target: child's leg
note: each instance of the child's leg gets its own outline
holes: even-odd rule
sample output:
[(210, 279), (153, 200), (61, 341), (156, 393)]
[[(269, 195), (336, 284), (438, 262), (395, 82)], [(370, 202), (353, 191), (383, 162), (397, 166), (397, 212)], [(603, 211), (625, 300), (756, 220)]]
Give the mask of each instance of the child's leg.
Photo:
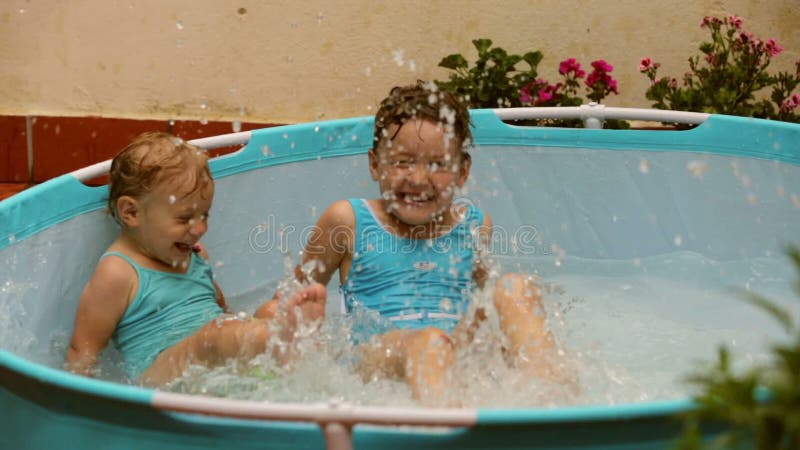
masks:
[[(325, 290), (321, 285), (314, 285), (301, 291), (288, 302), (286, 311), (276, 314), (274, 321), (256, 318), (244, 320), (212, 320), (195, 333), (162, 352), (145, 372), (138, 379), (148, 385), (160, 385), (179, 377), (191, 363), (212, 367), (224, 364), (228, 359), (235, 358), (246, 361), (266, 351), (271, 332), (281, 331), (281, 341), (287, 342), (291, 340), (300, 320), (308, 323), (324, 316)], [(285, 362), (286, 356), (282, 348), (273, 348), (273, 356), (281, 362)]]
[(521, 274), (506, 274), (500, 278), (494, 288), (494, 302), (499, 318), (500, 326), (509, 341), (509, 355), (517, 367), (530, 371), (538, 377), (561, 382), (558, 351), (554, 338), (546, 326), (546, 313), (541, 303), (541, 295), (540, 290), (531, 279)]
[(415, 398), (426, 403), (436, 403), (444, 396), (448, 372), (455, 362), (455, 354), (453, 342), (445, 332), (437, 328), (431, 327), (417, 330), (394, 330), (377, 337), (371, 342), (360, 347), (361, 358), (360, 370), (365, 379), (369, 379), (375, 374), (402, 379), (409, 385)]

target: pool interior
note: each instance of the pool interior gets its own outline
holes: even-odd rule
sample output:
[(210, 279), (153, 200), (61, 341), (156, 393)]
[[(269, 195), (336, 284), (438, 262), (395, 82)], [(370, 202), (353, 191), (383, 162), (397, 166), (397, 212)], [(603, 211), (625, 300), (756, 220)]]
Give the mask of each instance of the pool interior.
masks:
[[(768, 343), (781, 338), (780, 329), (742, 297), (752, 291), (777, 301), (799, 316), (791, 286), (794, 274), (782, 251), (800, 222), (800, 179), (797, 166), (771, 161), (700, 153), (484, 146), (474, 150), (472, 175), (462, 195), (492, 215), (496, 230), (490, 251), (499, 270), (523, 272), (536, 276), (545, 288), (545, 303), (553, 330), (579, 376), (580, 393), (549, 386), (506, 367), (490, 320), (483, 340), (459, 360), (460, 375), (454, 393), (466, 407), (556, 407), (580, 405), (609, 405), (683, 398), (692, 392), (682, 380), (703, 361), (711, 360), (718, 344), (728, 345), (743, 365), (764, 361)], [(297, 259), (308, 229), (328, 204), (340, 198), (378, 195), (367, 173), (366, 156), (358, 155), (277, 165), (219, 178), (210, 231), (205, 238), (217, 279), (235, 309), (250, 311), (272, 294), (278, 282)], [(68, 220), (3, 249), (0, 255), (5, 271), (0, 276), (0, 337), (4, 349), (50, 367), (60, 367), (79, 294), (99, 255), (114, 237), (114, 224), (98, 210)], [(307, 360), (285, 375), (262, 359), (243, 372), (229, 365), (212, 371), (196, 369), (171, 387), (176, 391), (228, 397), (280, 401), (319, 401), (333, 398), (357, 404), (415, 405), (402, 384), (382, 379), (363, 385), (342, 351), (348, 343), (340, 337), (348, 319), (336, 316), (338, 282), (329, 286), (329, 318), (321, 349), (310, 347)], [(109, 350), (104, 366), (106, 378), (120, 380), (116, 354)], [(277, 370), (278, 377), (263, 376)]]

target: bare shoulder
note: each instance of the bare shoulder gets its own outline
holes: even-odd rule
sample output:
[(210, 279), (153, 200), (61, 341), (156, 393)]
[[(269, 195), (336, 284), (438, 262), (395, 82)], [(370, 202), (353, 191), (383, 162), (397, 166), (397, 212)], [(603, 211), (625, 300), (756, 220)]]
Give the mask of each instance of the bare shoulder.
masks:
[(93, 303), (100, 302), (107, 305), (116, 304), (124, 309), (138, 285), (138, 278), (135, 270), (126, 260), (114, 255), (109, 255), (99, 261), (94, 273), (85, 287), (82, 298)]
[(136, 272), (129, 262), (118, 256), (114, 255), (109, 255), (100, 259), (94, 273), (93, 278), (101, 278), (107, 280), (112, 283), (123, 283), (136, 280)]
[(343, 226), (351, 228), (355, 226), (355, 215), (349, 201), (345, 200), (339, 200), (330, 205), (322, 214), (318, 222), (322, 226), (332, 227)]

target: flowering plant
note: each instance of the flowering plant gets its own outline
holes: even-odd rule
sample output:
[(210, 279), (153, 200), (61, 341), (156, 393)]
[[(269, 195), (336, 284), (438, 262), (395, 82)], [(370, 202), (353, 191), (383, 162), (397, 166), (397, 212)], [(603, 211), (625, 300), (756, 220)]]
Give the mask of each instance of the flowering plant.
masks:
[[(609, 74), (614, 68), (602, 59), (591, 63), (593, 70), (588, 77), (574, 57), (563, 61), (559, 64), (559, 72), (563, 77), (563, 82), (551, 84), (538, 76), (538, 65), (544, 56), (538, 51), (528, 52), (523, 55), (512, 54), (499, 47), (492, 47), (491, 39), (477, 39), (472, 41), (478, 52), (478, 58), (472, 67), (461, 54), (452, 54), (445, 57), (440, 61), (439, 66), (452, 70), (448, 81), (435, 81), (439, 87), (451, 91), (473, 108), (486, 108), (532, 106), (577, 106), (582, 104), (583, 100), (578, 94), (581, 79), (585, 78), (587, 97), (592, 101), (599, 102), (610, 93), (618, 94), (617, 83)], [(572, 120), (550, 120), (528, 121), (538, 125), (578, 127), (583, 123), (579, 119)], [(606, 126), (610, 128), (627, 128), (627, 121), (607, 121)], [(521, 62), (527, 63), (528, 69), (517, 70), (515, 66)]]
[[(452, 92), (473, 108), (491, 108), (520, 106), (519, 101), (519, 89), (529, 81), (535, 79), (537, 75), (537, 67), (542, 58), (542, 53), (538, 51), (525, 53), (524, 55), (510, 54), (500, 47), (492, 47), (491, 39), (478, 39), (471, 41), (478, 52), (478, 58), (475, 62), (474, 66), (470, 68), (466, 59), (460, 54), (452, 54), (445, 57), (440, 61), (439, 66), (454, 71), (449, 76), (449, 81), (436, 81), (437, 86)], [(524, 61), (529, 67), (525, 70), (517, 70), (515, 65)]]
[[(618, 94), (617, 82), (610, 74), (614, 68), (604, 60), (596, 60), (591, 63), (593, 70), (587, 77), (580, 63), (574, 58), (569, 58), (560, 62), (559, 67), (559, 73), (563, 78), (563, 82), (551, 84), (542, 78), (538, 78), (521, 88), (519, 99), (522, 106), (580, 106), (584, 100), (577, 94), (581, 84), (580, 80), (585, 78), (585, 83), (588, 99), (599, 103), (610, 93)], [(571, 120), (551, 120), (544, 124), (563, 126), (579, 126), (580, 120), (575, 119)], [(606, 128), (628, 128), (627, 122), (616, 120), (606, 120)]]
[[(754, 117), (794, 122), (800, 122), (800, 116), (795, 112), (800, 103), (800, 94), (792, 93), (800, 82), (800, 60), (796, 64), (796, 73), (780, 72), (773, 76), (766, 71), (772, 59), (785, 49), (772, 38), (763, 41), (744, 29), (742, 19), (734, 14), (723, 18), (706, 16), (699, 25), (711, 32), (711, 42), (703, 42), (699, 47), (701, 54), (689, 58), (689, 72), (685, 74), (680, 85), (677, 79), (670, 77), (657, 77), (660, 64), (648, 57), (640, 60), (639, 71), (650, 79), (651, 84), (646, 93), (646, 98), (655, 102), (652, 106), (661, 109), (704, 112)], [(772, 87), (769, 97), (755, 95), (761, 89)]]

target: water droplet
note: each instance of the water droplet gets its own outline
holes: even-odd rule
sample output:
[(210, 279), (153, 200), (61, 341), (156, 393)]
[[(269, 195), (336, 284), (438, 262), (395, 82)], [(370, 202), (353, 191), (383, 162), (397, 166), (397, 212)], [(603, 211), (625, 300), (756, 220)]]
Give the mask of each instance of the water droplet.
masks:
[(317, 133), (320, 131), (320, 126), (318, 125), (314, 127), (314, 132)]
[(650, 168), (648, 160), (647, 160), (643, 158), (639, 161), (638, 169), (641, 173), (645, 174), (649, 173)]
[(403, 66), (404, 62), (403, 56), (404, 52), (404, 50), (402, 49), (392, 50), (393, 59), (394, 61), (397, 65), (399, 67)]
[(751, 179), (746, 175), (742, 175), (740, 178), (740, 180), (743, 186), (746, 187), (750, 187), (751, 185)]
[(169, 195), (168, 202), (169, 200), (169, 204), (174, 204), (176, 201), (176, 196), (174, 195)]
[(179, 30), (183, 30), (184, 28), (182, 21), (181, 22), (180, 20), (176, 22), (176, 28)]
[(325, 20), (325, 17), (323, 13), (322, 12), (318, 12), (317, 17), (317, 23), (320, 24)]
[(683, 240), (682, 236), (678, 234), (674, 236), (673, 241), (674, 245), (679, 247), (682, 246)]
[(241, 121), (237, 120), (235, 120), (232, 122), (232, 126), (233, 132), (240, 132), (241, 130), (242, 125)]
[(693, 160), (688, 162), (686, 167), (690, 174), (698, 179), (702, 179), (707, 171), (708, 167), (706, 161), (698, 160)]
[(203, 102), (201, 102), (199, 106), (201, 110), (206, 110), (207, 108), (207, 104)]
[(266, 156), (270, 156), (271, 151), (268, 145), (264, 145), (261, 149), (263, 155)]

